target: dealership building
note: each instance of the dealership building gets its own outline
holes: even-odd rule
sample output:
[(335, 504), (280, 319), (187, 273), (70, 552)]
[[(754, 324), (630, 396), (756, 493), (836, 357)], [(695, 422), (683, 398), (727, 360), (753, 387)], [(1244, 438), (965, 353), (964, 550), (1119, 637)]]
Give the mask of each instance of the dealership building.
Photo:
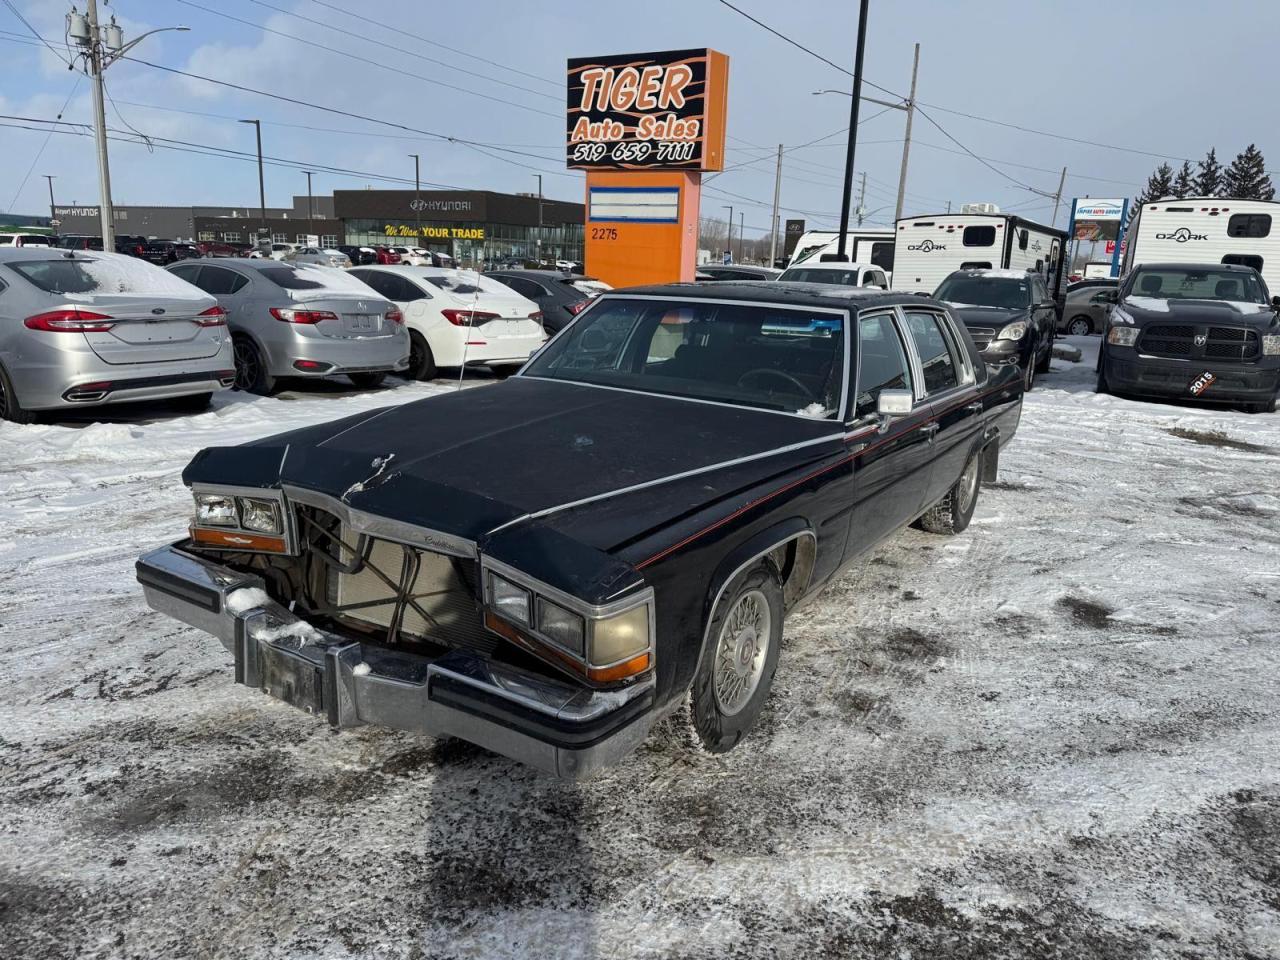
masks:
[[(265, 220), (257, 207), (193, 207), (118, 205), (114, 207), (115, 228), (118, 234), (137, 234), (153, 238), (236, 243), (250, 243), (261, 233), (269, 234), (273, 242), (304, 243), (310, 234), (326, 247), (340, 244), (418, 246), (446, 253), (465, 264), (501, 262), (510, 259), (583, 260), (584, 208), (582, 204), (486, 191), (340, 190), (330, 196), (310, 197), (296, 195), (290, 208), (266, 208)], [(59, 234), (101, 234), (98, 205), (56, 206)]]

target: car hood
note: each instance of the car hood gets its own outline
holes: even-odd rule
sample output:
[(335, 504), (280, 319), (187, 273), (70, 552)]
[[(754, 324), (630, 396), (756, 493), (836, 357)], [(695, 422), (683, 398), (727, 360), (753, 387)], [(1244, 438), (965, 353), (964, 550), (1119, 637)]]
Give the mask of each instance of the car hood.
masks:
[[(1262, 330), (1277, 324), (1277, 314), (1269, 305), (1241, 302), (1210, 300), (1169, 300), (1136, 296), (1125, 297), (1119, 308), (1137, 324), (1152, 323), (1198, 325), (1250, 326)], [(1124, 318), (1113, 312), (1113, 322), (1124, 323)]]
[(1027, 318), (1028, 312), (1025, 308), (1005, 308), (953, 303), (948, 302), (947, 305), (951, 313), (968, 327), (993, 327), (998, 328), (1009, 323)]
[(250, 446), (202, 450), (184, 472), (184, 482), (252, 486), (292, 485), (327, 494), (355, 509), (477, 541), (501, 527), (531, 522), (569, 532), (578, 541), (605, 551), (735, 492), (843, 448), (841, 424), (772, 412), (517, 376), (501, 384), (459, 391), (260, 441)]

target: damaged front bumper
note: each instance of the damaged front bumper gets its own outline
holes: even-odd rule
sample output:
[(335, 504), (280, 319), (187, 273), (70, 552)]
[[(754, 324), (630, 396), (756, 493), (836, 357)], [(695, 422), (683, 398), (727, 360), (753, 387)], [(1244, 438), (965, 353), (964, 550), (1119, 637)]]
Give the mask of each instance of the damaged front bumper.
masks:
[(653, 679), (616, 691), (592, 691), (456, 650), (434, 657), (381, 647), (314, 627), (262, 594), (244, 604), (245, 593), (229, 601), (237, 591), (264, 588), (260, 577), (231, 570), (173, 545), (150, 552), (137, 561), (137, 576), (151, 608), (216, 636), (235, 657), (235, 680), (308, 712), (324, 716), (334, 728), (374, 724), (419, 734), (457, 737), (560, 777), (578, 780), (626, 756), (645, 739), (655, 718)]

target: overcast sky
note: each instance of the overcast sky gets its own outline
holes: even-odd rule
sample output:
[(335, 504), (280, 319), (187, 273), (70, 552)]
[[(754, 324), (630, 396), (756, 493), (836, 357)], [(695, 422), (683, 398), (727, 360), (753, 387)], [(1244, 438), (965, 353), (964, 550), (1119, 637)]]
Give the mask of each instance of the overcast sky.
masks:
[[(721, 203), (745, 208), (747, 235), (768, 231), (777, 143), (795, 147), (846, 127), (849, 98), (812, 91), (849, 86), (848, 76), (780, 40), (716, 0), (689, 0), (424, 3), (418, 0), (115, 0), (108, 6), (132, 38), (154, 27), (185, 24), (192, 30), (145, 39), (134, 57), (365, 116), (501, 147), (477, 149), (175, 76), (126, 60), (109, 69), (108, 126), (168, 138), (253, 152), (253, 131), (234, 118), (261, 117), (267, 155), (393, 177), (413, 177), (411, 153), (421, 153), (424, 181), (457, 187), (532, 192), (540, 172), (546, 196), (578, 200), (583, 176), (563, 168), (564, 66), (569, 57), (708, 46), (730, 55), (728, 166), (765, 158), (707, 180), (702, 215), (725, 215)], [(1072, 0), (871, 0), (866, 79), (904, 95), (908, 87), (913, 42), (922, 44), (918, 96), (923, 110), (970, 150), (991, 159), (997, 173), (968, 156), (922, 115), (915, 118), (905, 214), (939, 212), (947, 202), (988, 201), (1048, 222), (1054, 205), (1028, 188), (1052, 193), (1067, 165), (1066, 196), (1133, 196), (1160, 159), (1129, 150), (1197, 160), (1212, 145), (1224, 165), (1251, 141), (1264, 150), (1270, 171), (1280, 170), (1280, 82), (1276, 78), (1280, 4), (1274, 0)], [(0, 114), (53, 119), (70, 96), (65, 120), (87, 122), (91, 116), (88, 82), (35, 41), (7, 4), (12, 2), (62, 56), (65, 5), (59, 0), (5, 0), (0, 6)], [(113, 192), (116, 203), (255, 205), (257, 186), (254, 163), (112, 143)], [(95, 203), (99, 193), (90, 138), (24, 130), (0, 126), (0, 210), (43, 215), (48, 203), (45, 174), (53, 174), (57, 202)], [(736, 0), (734, 4), (840, 65), (852, 67), (858, 5), (852, 0), (817, 0), (784, 4)], [(783, 158), (782, 216), (807, 218), (811, 227), (829, 225), (839, 213), (844, 136), (838, 134)], [(864, 103), (856, 170), (868, 173), (868, 220), (892, 220), (905, 114)], [(298, 170), (267, 167), (267, 205), (286, 205), (307, 183)], [(397, 185), (363, 176), (318, 174), (314, 192)], [(1020, 131), (956, 115), (949, 109), (1111, 146), (1098, 147)], [(332, 52), (260, 30), (259, 25), (333, 48)], [(143, 104), (213, 115), (167, 112)]]

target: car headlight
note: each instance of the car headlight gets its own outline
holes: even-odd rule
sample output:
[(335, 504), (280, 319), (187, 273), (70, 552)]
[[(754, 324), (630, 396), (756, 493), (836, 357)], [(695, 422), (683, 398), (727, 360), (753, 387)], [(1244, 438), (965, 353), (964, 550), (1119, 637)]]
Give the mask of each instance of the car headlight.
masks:
[(585, 651), (585, 623), (582, 617), (556, 604), (542, 598), (538, 598), (537, 605), (538, 614), (536, 628), (538, 633), (578, 656), (582, 656)]
[(490, 601), (494, 610), (509, 620), (531, 626), (530, 611), (530, 595), (529, 591), (494, 573), (490, 573)]
[(243, 497), (237, 498), (242, 529), (269, 534), (280, 534), (282, 530), (280, 514), (277, 505), (274, 501)]
[(1263, 354), (1269, 356), (1280, 355), (1280, 335), (1264, 335), (1262, 338), (1262, 348)]
[(1026, 333), (1028, 324), (1024, 321), (1016, 321), (1007, 325), (1000, 330), (995, 339), (1000, 340), (1020, 340)]
[(609, 665), (632, 659), (646, 652), (650, 644), (649, 605), (643, 604), (610, 617), (593, 621), (588, 661), (592, 664)]
[(196, 508), (196, 524), (203, 526), (221, 526), (236, 527), (238, 522), (234, 497), (210, 494), (195, 494)]
[(1108, 343), (1113, 345), (1130, 347), (1134, 345), (1138, 338), (1139, 332), (1137, 328), (1132, 326), (1123, 326), (1119, 327), (1113, 326), (1108, 331), (1107, 339)]

